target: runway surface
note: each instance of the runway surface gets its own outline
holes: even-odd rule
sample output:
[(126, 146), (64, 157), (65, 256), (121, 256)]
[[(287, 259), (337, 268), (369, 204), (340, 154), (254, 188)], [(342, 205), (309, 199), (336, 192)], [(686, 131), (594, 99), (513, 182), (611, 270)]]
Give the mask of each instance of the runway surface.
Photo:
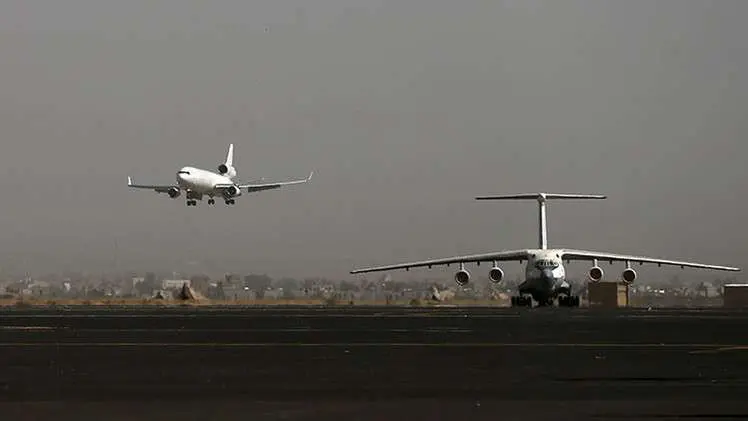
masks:
[(346, 419), (365, 420), (430, 419), (490, 420), (501, 419), (663, 419), (681, 416), (691, 419), (748, 419), (748, 312), (720, 310), (635, 310), (459, 308), (338, 307), (108, 308), (70, 308), (48, 309), (0, 309), (0, 412), (8, 419), (162, 419), (282, 419), (293, 420)]

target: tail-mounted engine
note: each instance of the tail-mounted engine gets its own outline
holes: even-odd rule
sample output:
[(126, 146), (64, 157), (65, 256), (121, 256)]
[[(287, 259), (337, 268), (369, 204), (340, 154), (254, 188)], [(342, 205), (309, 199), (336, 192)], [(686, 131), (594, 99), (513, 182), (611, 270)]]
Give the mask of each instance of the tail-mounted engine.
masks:
[(168, 192), (169, 197), (173, 199), (179, 197), (181, 194), (181, 190), (175, 187), (171, 187), (168, 191), (167, 194)]
[(233, 166), (232, 166), (225, 164), (220, 164), (217, 169), (218, 169), (219, 174), (220, 174), (227, 177), (235, 177), (236, 175), (236, 171)]
[(589, 270), (588, 275), (589, 279), (593, 282), (597, 282), (601, 281), (604, 275), (604, 271), (598, 266), (594, 266)]
[(628, 268), (623, 271), (622, 275), (622, 279), (625, 284), (628, 285), (632, 284), (635, 280), (637, 276), (637, 274), (635, 270), (631, 268)]

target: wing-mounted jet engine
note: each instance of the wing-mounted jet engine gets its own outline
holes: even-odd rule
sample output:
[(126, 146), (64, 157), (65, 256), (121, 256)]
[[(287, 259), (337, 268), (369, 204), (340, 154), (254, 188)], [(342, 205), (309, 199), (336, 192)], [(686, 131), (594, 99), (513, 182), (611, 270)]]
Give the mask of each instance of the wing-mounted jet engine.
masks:
[(464, 286), (468, 284), (470, 280), (470, 273), (464, 268), (464, 264), (460, 264), (460, 268), (456, 273), (454, 277), (456, 283), (461, 286)]
[(494, 262), (494, 266), (492, 268), (489, 272), (489, 279), (491, 282), (496, 284), (501, 282), (504, 278), (504, 273), (502, 269), (495, 263)]
[(234, 198), (242, 195), (241, 189), (238, 188), (240, 187), (234, 186), (229, 186), (225, 191), (225, 195), (229, 198)]
[(622, 274), (622, 279), (625, 284), (628, 285), (632, 284), (635, 280), (637, 276), (637, 274), (635, 270), (629, 267), (624, 270)]
[(170, 198), (174, 199), (179, 197), (181, 195), (181, 191), (179, 188), (175, 187), (170, 187), (167, 192)]
[(595, 283), (601, 281), (604, 275), (604, 272), (602, 268), (596, 265), (593, 267), (589, 269), (588, 276), (590, 280), (590, 281), (595, 282)]

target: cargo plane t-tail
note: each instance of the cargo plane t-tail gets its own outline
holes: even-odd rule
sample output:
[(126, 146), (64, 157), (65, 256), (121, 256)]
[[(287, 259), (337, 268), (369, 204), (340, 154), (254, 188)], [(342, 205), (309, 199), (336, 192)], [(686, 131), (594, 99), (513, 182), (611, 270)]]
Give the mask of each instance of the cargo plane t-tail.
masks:
[(607, 196), (596, 195), (535, 193), (527, 194), (476, 197), (476, 200), (537, 200), (539, 209), (538, 248), (495, 252), (430, 260), (353, 270), (352, 274), (399, 269), (409, 270), (410, 268), (457, 264), (459, 268), (454, 277), (457, 284), (464, 286), (469, 283), (470, 275), (465, 268), (466, 263), (492, 262), (493, 266), (489, 272), (489, 280), (494, 283), (500, 283), (504, 277), (504, 273), (497, 263), (504, 261), (527, 261), (525, 273), (525, 281), (520, 284), (518, 290), (519, 295), (512, 297), (512, 306), (532, 306), (533, 300), (542, 306), (551, 305), (557, 300), (559, 306), (579, 307), (579, 297), (572, 294), (571, 286), (567, 281), (563, 261), (590, 261), (592, 265), (588, 272), (589, 281), (598, 282), (603, 278), (604, 272), (599, 265), (599, 261), (608, 261), (611, 265), (614, 261), (625, 262), (625, 267), (621, 276), (624, 284), (632, 284), (638, 275), (632, 267), (632, 263), (666, 265), (710, 269), (725, 271), (740, 271), (738, 268), (610, 253), (568, 249), (548, 249), (546, 204), (548, 200), (603, 199)]
[(185, 192), (187, 206), (196, 206), (198, 200), (202, 200), (204, 196), (208, 196), (208, 204), (215, 205), (215, 196), (223, 199), (227, 205), (235, 205), (235, 198), (240, 197), (243, 191), (250, 193), (278, 188), (289, 185), (305, 183), (311, 180), (313, 174), (313, 170), (307, 178), (280, 182), (262, 182), (238, 183), (234, 181), (237, 172), (233, 165), (234, 145), (230, 144), (225, 162), (217, 167), (218, 173), (192, 167), (183, 167), (176, 174), (176, 184), (150, 185), (134, 184), (131, 177), (128, 177), (128, 187), (139, 189), (149, 189), (161, 193), (167, 193), (173, 200)]

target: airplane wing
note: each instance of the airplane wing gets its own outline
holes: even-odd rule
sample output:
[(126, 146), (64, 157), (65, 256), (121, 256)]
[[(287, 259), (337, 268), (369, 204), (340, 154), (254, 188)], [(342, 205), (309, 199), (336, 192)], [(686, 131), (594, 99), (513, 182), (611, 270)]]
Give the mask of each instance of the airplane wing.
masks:
[(255, 183), (251, 183), (237, 185), (240, 189), (245, 190), (250, 193), (259, 191), (275, 189), (285, 186), (289, 185), (305, 183), (311, 180), (314, 173), (313, 170), (308, 177), (304, 179), (293, 180), (289, 181), (277, 182), (263, 183), (265, 182)]
[(455, 263), (466, 263), (488, 261), (515, 261), (526, 260), (528, 256), (528, 250), (514, 250), (472, 255), (461, 256), (439, 259), (414, 262), (367, 268), (354, 270), (350, 272), (352, 274), (400, 269), (408, 269), (416, 267), (430, 267), (440, 265), (449, 265)]
[(730, 271), (740, 271), (740, 269), (732, 267), (712, 265), (690, 262), (670, 260), (618, 254), (591, 251), (575, 250), (564, 250), (562, 256), (563, 260), (572, 260), (591, 261), (595, 260), (610, 261), (621, 261), (635, 263), (651, 263), (659, 266), (664, 265), (697, 268)]
[(159, 193), (167, 193), (173, 189), (179, 189), (179, 186), (174, 184), (170, 185), (146, 185), (134, 184), (131, 177), (128, 177), (128, 187), (132, 188), (141, 189), (148, 189), (153, 190)]

